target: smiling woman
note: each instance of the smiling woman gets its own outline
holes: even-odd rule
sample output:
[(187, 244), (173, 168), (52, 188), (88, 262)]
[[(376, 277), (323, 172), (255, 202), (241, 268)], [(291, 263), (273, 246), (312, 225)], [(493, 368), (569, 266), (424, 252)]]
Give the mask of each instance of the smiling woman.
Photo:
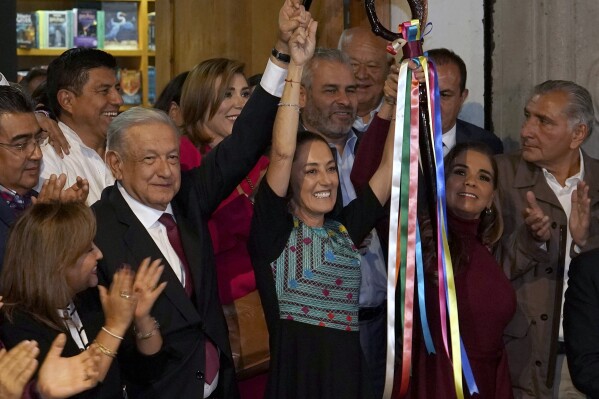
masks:
[[(204, 61), (193, 68), (187, 77), (183, 86), (181, 96), (181, 107), (184, 124), (184, 136), (203, 154), (220, 143), (223, 139), (231, 134), (233, 125), (248, 99), (250, 94), (249, 86), (244, 75), (244, 64), (238, 61), (222, 58), (217, 58)], [(187, 166), (187, 160), (183, 159), (181, 164)], [(199, 165), (193, 164), (188, 167), (194, 167)]]
[(290, 40), (291, 59), (285, 86), (274, 125), (270, 165), (257, 195), (249, 245), (253, 265), (270, 335), (271, 362), (266, 398), (327, 399), (331, 398), (360, 399), (374, 398), (371, 382), (361, 350), (358, 317), (358, 300), (361, 276), (360, 257), (357, 247), (383, 214), (383, 206), (390, 194), (393, 133), (388, 135), (383, 158), (365, 190), (344, 208), (336, 207), (339, 180), (336, 163), (330, 146), (321, 135), (309, 132), (297, 133), (299, 120), (300, 85), (296, 84), (314, 53), (316, 23), (312, 20), (307, 28), (299, 27)]
[[(243, 73), (244, 65), (238, 61), (221, 58), (207, 60), (195, 66), (189, 73), (183, 85), (180, 97), (180, 106), (183, 123), (183, 134), (180, 140), (181, 171), (185, 171), (199, 166), (206, 153), (218, 147), (219, 143), (232, 133), (233, 126), (237, 118), (241, 113), (250, 95), (249, 86)], [(247, 245), (253, 211), (253, 200), (256, 191), (269, 163), (268, 158), (263, 155), (254, 167), (229, 196), (219, 206), (212, 216), (208, 223), (215, 256), (220, 302), (225, 306), (242, 301), (256, 294), (256, 283)], [(239, 385), (241, 399), (250, 399), (263, 397), (267, 365), (262, 369), (256, 368), (252, 376), (245, 375)], [(265, 333), (264, 320), (262, 315), (260, 318), (252, 317), (252, 327)], [(258, 345), (267, 347), (266, 337)], [(235, 333), (232, 331), (232, 342), (235, 349)], [(258, 309), (256, 314), (260, 315), (262, 311)]]
[(89, 398), (115, 398), (123, 395), (117, 358), (117, 351), (132, 322), (138, 330), (154, 332), (147, 339), (138, 343), (137, 352), (132, 354), (142, 370), (139, 375), (156, 372), (156, 365), (164, 360), (159, 354), (162, 344), (161, 332), (153, 330), (154, 324), (149, 314), (154, 302), (167, 283), (157, 284), (163, 269), (159, 261), (143, 260), (136, 275), (128, 268), (124, 268), (115, 274), (114, 281), (110, 288), (98, 287), (97, 264), (103, 255), (93, 242), (96, 231), (95, 217), (90, 208), (81, 203), (34, 204), (16, 222), (9, 235), (4, 268), (0, 277), (5, 303), (1, 311), (0, 340), (10, 349), (23, 340), (35, 340), (39, 346), (41, 358), (46, 356), (52, 342), (59, 333), (65, 333), (67, 338), (62, 357), (73, 357), (89, 349), (101, 353), (96, 377), (104, 383), (77, 396)]
[[(514, 291), (489, 249), (501, 238), (502, 228), (501, 216), (493, 201), (497, 183), (497, 168), (491, 149), (481, 143), (459, 143), (445, 157), (448, 238), (454, 274), (461, 336), (465, 350), (468, 355), (481, 398), (512, 398), (512, 392), (503, 340), (503, 331), (515, 312), (516, 300)], [(443, 345), (439, 310), (438, 287), (437, 261), (433, 251), (426, 251), (429, 255), (425, 261), (426, 267), (425, 291), (427, 306), (426, 310), (433, 342), (437, 352), (434, 356), (427, 353), (420, 323), (415, 323), (414, 346), (414, 361), (410, 394), (411, 398), (424, 398), (455, 397), (455, 390), (451, 372), (452, 368), (450, 359), (442, 349)], [(430, 239), (429, 223), (423, 221), (423, 246)]]

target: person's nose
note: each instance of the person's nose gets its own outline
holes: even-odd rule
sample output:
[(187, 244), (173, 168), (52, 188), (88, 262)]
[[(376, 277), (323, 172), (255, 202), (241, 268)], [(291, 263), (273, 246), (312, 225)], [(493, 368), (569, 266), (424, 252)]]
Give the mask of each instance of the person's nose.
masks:
[(43, 154), (40, 145), (34, 142), (34, 145), (33, 150), (28, 157), (31, 160), (41, 160), (43, 156)]
[(101, 250), (94, 244), (93, 243), (95, 251), (95, 256), (96, 260), (99, 260), (103, 258), (103, 254)]
[(368, 78), (367, 68), (366, 65), (362, 64), (356, 64), (354, 67), (354, 74), (356, 79), (358, 79), (363, 80)]
[(347, 106), (351, 104), (351, 102), (349, 96), (347, 92), (343, 90), (340, 90), (336, 98), (336, 102), (339, 104), (345, 105)]
[(158, 166), (157, 167), (157, 174), (161, 177), (165, 178), (169, 178), (172, 174), (172, 171), (171, 166), (166, 158), (159, 158), (158, 162), (159, 162)]
[(469, 187), (475, 187), (476, 185), (476, 180), (475, 176), (468, 174), (465, 178), (464, 184)]
[(121, 107), (119, 106), (123, 105), (123, 100), (121, 95), (117, 89), (113, 87), (110, 92), (110, 94), (109, 101), (111, 105), (115, 105)]
[(532, 136), (536, 131), (538, 127), (538, 124), (535, 118), (529, 117), (527, 117), (522, 124), (521, 128), (520, 135), (523, 138), (528, 138)]
[(234, 104), (235, 108), (240, 109), (240, 110), (244, 107), (247, 102), (248, 98), (241, 95), (235, 95), (234, 98)]
[(324, 171), (326, 172), (320, 174), (320, 179), (319, 183), (324, 187), (330, 187), (332, 183), (333, 179), (333, 178), (332, 174), (327, 171)]

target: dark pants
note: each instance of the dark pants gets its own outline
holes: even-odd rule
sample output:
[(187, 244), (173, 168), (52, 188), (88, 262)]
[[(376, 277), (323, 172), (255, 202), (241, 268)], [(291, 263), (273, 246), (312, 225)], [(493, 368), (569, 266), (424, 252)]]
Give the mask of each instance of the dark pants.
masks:
[(360, 308), (359, 321), (361, 347), (365, 357), (370, 374), (375, 399), (382, 398), (384, 389), (386, 360), (386, 302), (379, 306), (374, 308)]

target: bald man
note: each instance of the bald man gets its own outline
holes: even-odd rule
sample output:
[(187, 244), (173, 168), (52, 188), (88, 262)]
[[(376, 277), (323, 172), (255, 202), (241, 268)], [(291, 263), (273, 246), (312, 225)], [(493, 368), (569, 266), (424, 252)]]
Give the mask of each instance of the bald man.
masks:
[(373, 34), (369, 28), (360, 26), (344, 30), (339, 40), (338, 48), (350, 58), (357, 85), (357, 96), (358, 102), (357, 117), (353, 127), (358, 132), (366, 131), (375, 113), (379, 111), (383, 96), (383, 87), (393, 59), (386, 51), (387, 41)]

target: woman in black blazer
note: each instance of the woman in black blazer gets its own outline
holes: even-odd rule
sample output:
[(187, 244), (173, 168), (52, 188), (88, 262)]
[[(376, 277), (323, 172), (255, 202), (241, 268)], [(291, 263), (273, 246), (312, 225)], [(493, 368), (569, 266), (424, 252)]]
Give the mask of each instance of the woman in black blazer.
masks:
[[(58, 333), (65, 333), (68, 338), (62, 356), (71, 357), (93, 347), (102, 354), (98, 368), (98, 385), (76, 397), (111, 398), (122, 396), (124, 383), (116, 359), (121, 342), (125, 339), (136, 340), (135, 353), (118, 353), (118, 358), (131, 357), (139, 358), (135, 372), (123, 371), (124, 378), (152, 378), (159, 370), (162, 342), (159, 326), (150, 315), (150, 310), (167, 283), (157, 284), (163, 269), (159, 259), (151, 263), (149, 258), (142, 262), (136, 276), (127, 265), (117, 272), (109, 289), (98, 285), (96, 263), (103, 255), (93, 242), (97, 225), (92, 211), (82, 203), (64, 204), (37, 204), (24, 213), (11, 230), (8, 240), (4, 268), (0, 277), (0, 288), (5, 302), (0, 323), (0, 339), (9, 350), (23, 340), (35, 340), (39, 346), (41, 358), (45, 357)], [(132, 335), (127, 332), (133, 320), (134, 326)], [(90, 371), (90, 379), (96, 375)]]

